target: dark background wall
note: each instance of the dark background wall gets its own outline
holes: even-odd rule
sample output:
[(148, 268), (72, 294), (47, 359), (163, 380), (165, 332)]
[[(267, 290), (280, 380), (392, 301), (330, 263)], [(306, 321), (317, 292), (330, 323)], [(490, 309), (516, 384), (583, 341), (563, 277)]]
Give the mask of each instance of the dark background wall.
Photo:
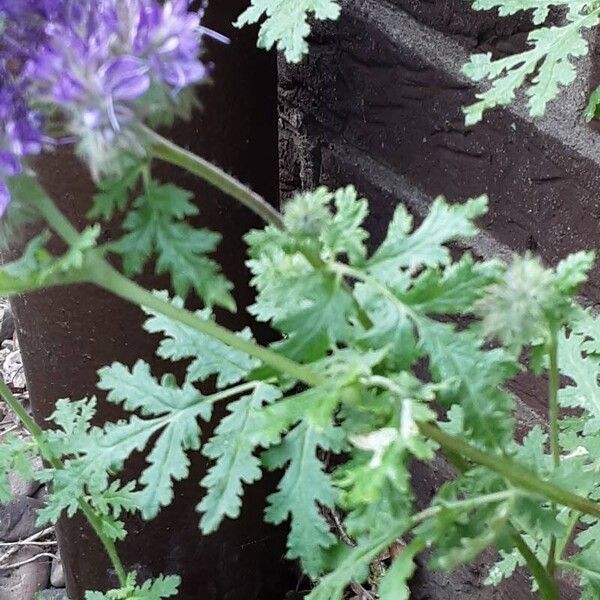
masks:
[[(372, 202), (369, 227), (373, 241), (380, 241), (396, 205), (402, 201), (419, 219), (435, 196), (442, 194), (452, 201), (486, 193), (490, 196), (490, 212), (482, 222), (484, 232), (468, 247), (475, 255), (509, 257), (514, 252), (534, 251), (552, 264), (574, 250), (597, 248), (600, 231), (600, 172), (598, 165), (600, 138), (581, 116), (593, 78), (592, 59), (580, 61), (579, 80), (560, 97), (543, 120), (532, 121), (522, 98), (512, 107), (490, 113), (478, 127), (465, 128), (461, 107), (473, 101), (475, 89), (460, 72), (471, 52), (490, 51), (499, 56), (522, 48), (531, 25), (526, 16), (499, 19), (494, 12), (474, 12), (466, 0), (343, 0), (343, 16), (338, 23), (319, 24), (315, 30), (309, 57), (297, 67), (280, 62), (280, 172), (282, 195), (321, 184), (333, 187), (353, 183)], [(481, 587), (493, 556), (486, 554), (475, 565), (449, 576), (429, 573), (423, 564), (412, 586), (415, 599), (446, 599), (533, 598), (529, 583), (524, 575), (496, 590)], [(523, 430), (546, 419), (544, 382), (522, 377), (512, 387), (520, 399), (518, 414)], [(451, 470), (442, 460), (432, 467), (415, 465), (415, 486), (422, 502), (426, 502)], [(597, 306), (600, 301), (600, 268), (596, 268), (584, 292), (584, 302)], [(580, 597), (572, 582), (564, 582), (562, 598)]]

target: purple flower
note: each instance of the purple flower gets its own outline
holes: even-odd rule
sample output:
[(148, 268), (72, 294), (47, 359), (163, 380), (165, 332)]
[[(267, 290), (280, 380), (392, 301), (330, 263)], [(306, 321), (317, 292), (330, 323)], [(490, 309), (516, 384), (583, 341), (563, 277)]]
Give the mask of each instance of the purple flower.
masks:
[(95, 176), (114, 171), (119, 163), (114, 154), (123, 150), (139, 154), (144, 151), (134, 131), (136, 125), (161, 114), (176, 112), (180, 91), (204, 79), (207, 69), (200, 59), (201, 45), (200, 14), (189, 11), (189, 0), (168, 0), (162, 4), (156, 0), (99, 0), (95, 2), (80, 0), (65, 0), (61, 9), (46, 7), (46, 12), (54, 10), (56, 19), (48, 21), (44, 29), (45, 39), (26, 63), (25, 75), (37, 100), (59, 108), (69, 134), (74, 134), (80, 140), (79, 149), (88, 161)]
[[(17, 83), (12, 87), (3, 81), (0, 85), (0, 148), (18, 157), (37, 152), (41, 147), (41, 120), (38, 113), (27, 108), (25, 98), (42, 110), (48, 123), (62, 127), (64, 136), (78, 140), (78, 149), (88, 162), (95, 177), (118, 170), (118, 153), (123, 151), (143, 155), (145, 151), (136, 132), (137, 125), (151, 119), (177, 114), (185, 90), (205, 78), (208, 69), (201, 60), (201, 14), (190, 10), (189, 0), (48, 0), (0, 0), (0, 66)], [(9, 176), (0, 156), (0, 176)], [(11, 112), (10, 119), (4, 120), (2, 110)], [(12, 95), (12, 89), (19, 90), (18, 100)], [(0, 189), (0, 206), (6, 191)]]
[(42, 147), (42, 122), (39, 114), (28, 107), (23, 94), (23, 88), (0, 60), (0, 217), (4, 213), (10, 201), (10, 196), (6, 182), (7, 178), (18, 174), (22, 171), (21, 158), (39, 153)]

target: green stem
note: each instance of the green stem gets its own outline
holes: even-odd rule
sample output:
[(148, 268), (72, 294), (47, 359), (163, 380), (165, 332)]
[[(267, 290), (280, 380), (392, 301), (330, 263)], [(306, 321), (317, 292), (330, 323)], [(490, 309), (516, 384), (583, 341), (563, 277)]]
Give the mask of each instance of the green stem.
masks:
[(258, 194), (218, 167), (189, 151), (182, 148), (148, 128), (143, 127), (142, 133), (150, 142), (153, 156), (173, 165), (178, 166), (203, 179), (227, 195), (232, 197), (254, 212), (267, 222), (281, 229), (284, 227), (281, 214)]
[(581, 573), (587, 576), (587, 577), (596, 581), (600, 581), (600, 572), (595, 571), (578, 564), (567, 561), (562, 560), (558, 560), (557, 565), (565, 569), (569, 570), (573, 570), (577, 572)]
[(556, 327), (552, 326), (548, 349), (549, 361), (549, 385), (548, 389), (549, 399), (549, 417), (551, 432), (551, 451), (555, 469), (560, 466), (559, 422), (558, 394), (559, 384), (558, 351), (558, 337)]
[(515, 530), (511, 533), (511, 537), (516, 547), (525, 560), (538, 585), (540, 593), (542, 596), (543, 600), (559, 600), (560, 596), (556, 583), (552, 576), (533, 552), (520, 534)]
[[(36, 443), (43, 458), (56, 470), (65, 469), (63, 464), (48, 448), (43, 431), (24, 408), (13, 394), (4, 381), (0, 377), (0, 395), (15, 414), (25, 428), (29, 432)], [(82, 511), (95, 533), (102, 543), (115, 571), (121, 587), (126, 586), (126, 573), (113, 541), (105, 535), (102, 529), (102, 523), (89, 504), (83, 499), (79, 499), (78, 503)]]
[(600, 519), (600, 503), (595, 502), (567, 491), (539, 478), (533, 473), (506, 459), (489, 455), (461, 440), (453, 437), (442, 431), (437, 425), (426, 422), (419, 422), (418, 426), (421, 434), (437, 442), (442, 448), (451, 450), (476, 463), (486, 467), (505, 478), (509, 482), (535, 496), (541, 497), (561, 505), (566, 506)]
[[(143, 133), (150, 140), (153, 154), (157, 158), (169, 163), (180, 167), (208, 182), (226, 194), (234, 198), (251, 210), (265, 221), (281, 230), (285, 229), (283, 217), (275, 208), (259, 195), (233, 177), (211, 163), (191, 152), (182, 148), (148, 128), (144, 128)], [(373, 325), (367, 313), (360, 306), (345, 283), (348, 292), (351, 296), (361, 325), (368, 329)], [(306, 249), (299, 249), (315, 269), (327, 271), (327, 267), (322, 258)]]
[(468, 510), (489, 504), (501, 502), (514, 499), (519, 493), (516, 489), (509, 489), (459, 501), (446, 502), (431, 506), (415, 514), (411, 519), (411, 528), (424, 520), (435, 517), (444, 510)]
[[(551, 434), (551, 453), (555, 470), (560, 466), (559, 423), (558, 393), (559, 383), (558, 352), (558, 341), (557, 328), (552, 323), (550, 326), (550, 337), (548, 345), (549, 367), (549, 382), (548, 387), (549, 409), (549, 418)], [(556, 569), (556, 549), (557, 541), (555, 535), (551, 535), (547, 564), (547, 569), (552, 576)], [(553, 504), (552, 509), (556, 514), (556, 505)]]
[(167, 301), (163, 300), (122, 275), (104, 261), (99, 261), (92, 267), (91, 280), (97, 285), (138, 306), (147, 308), (202, 333), (218, 340), (231, 347), (241, 351), (260, 360), (265, 364), (310, 386), (318, 386), (326, 382), (326, 378), (315, 372), (311, 368), (295, 362), (252, 341), (244, 339), (213, 321), (201, 319), (189, 311), (175, 306)]
[(567, 550), (573, 536), (573, 534), (581, 516), (580, 512), (574, 512), (571, 516), (567, 525), (567, 529), (565, 534), (557, 548), (556, 556), (560, 559), (564, 558), (565, 553)]

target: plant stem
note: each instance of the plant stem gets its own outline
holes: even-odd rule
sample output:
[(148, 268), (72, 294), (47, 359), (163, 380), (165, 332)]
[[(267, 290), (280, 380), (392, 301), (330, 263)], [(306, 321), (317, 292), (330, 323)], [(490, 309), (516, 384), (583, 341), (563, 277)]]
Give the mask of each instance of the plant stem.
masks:
[(560, 543), (557, 548), (557, 554), (558, 559), (562, 559), (568, 547), (578, 522), (581, 516), (579, 512), (574, 511), (570, 518), (568, 523), (566, 532)]
[[(143, 133), (150, 140), (153, 154), (157, 158), (169, 163), (180, 167), (208, 182), (226, 194), (236, 199), (268, 223), (282, 230), (285, 229), (283, 215), (258, 194), (218, 167), (193, 153), (184, 149), (150, 129), (143, 127)], [(345, 282), (347, 292), (351, 295), (360, 322), (365, 328), (369, 328), (373, 325), (369, 317), (356, 300)], [(299, 249), (314, 268), (327, 271), (327, 267), (321, 257), (305, 249)]]
[[(559, 423), (558, 393), (559, 383), (558, 352), (558, 342), (557, 327), (550, 323), (550, 338), (548, 344), (549, 368), (548, 399), (549, 397), (549, 418), (551, 434), (551, 453), (555, 470), (560, 466)], [(550, 538), (549, 550), (547, 564), (547, 569), (552, 576), (556, 569), (556, 537), (553, 533)], [(552, 510), (556, 513), (557, 507), (553, 503)]]
[[(35, 441), (43, 458), (56, 470), (64, 470), (64, 465), (49, 449), (44, 436), (44, 432), (23, 407), (2, 379), (0, 377), (0, 395), (15, 414)], [(93, 530), (102, 543), (116, 573), (120, 586), (124, 587), (126, 583), (126, 573), (113, 541), (105, 535), (102, 529), (102, 523), (89, 504), (85, 499), (79, 499), (78, 504)]]
[(555, 469), (560, 466), (559, 424), (558, 392), (559, 386), (558, 349), (558, 341), (557, 328), (551, 325), (551, 333), (548, 347), (549, 363), (549, 384), (548, 388), (549, 402), (549, 417), (551, 432), (551, 451)]
[(590, 579), (592, 579), (596, 581), (600, 581), (600, 572), (590, 569), (578, 564), (562, 560), (557, 561), (557, 563), (562, 568), (575, 571), (581, 573), (585, 575)]
[(514, 499), (519, 493), (516, 489), (509, 489), (475, 497), (464, 500), (450, 502), (446, 502), (431, 506), (415, 514), (411, 519), (411, 528), (425, 520), (436, 516), (445, 509), (462, 510), (467, 510), (489, 504), (501, 502)]
[(232, 197), (261, 217), (266, 222), (283, 229), (282, 215), (258, 194), (218, 167), (191, 152), (180, 147), (149, 128), (143, 127), (141, 132), (150, 141), (152, 154), (158, 158), (173, 165), (178, 166), (203, 179), (227, 195)]
[(213, 321), (199, 318), (190, 311), (175, 306), (169, 302), (158, 297), (122, 275), (104, 261), (99, 261), (92, 267), (91, 280), (99, 286), (138, 306), (148, 308), (195, 330), (218, 340), (231, 347), (241, 351), (260, 360), (265, 364), (310, 386), (318, 386), (326, 382), (326, 378), (315, 372), (311, 368), (295, 362), (252, 341), (244, 339)]
[(542, 596), (543, 600), (560, 600), (560, 595), (555, 580), (533, 552), (520, 534), (515, 530), (510, 534), (516, 547), (524, 558), (533, 576), (538, 584), (539, 590)]
[(419, 422), (418, 426), (421, 433), (436, 442), (445, 449), (451, 450), (476, 463), (486, 467), (505, 478), (509, 482), (535, 496), (541, 497), (600, 519), (600, 503), (588, 499), (565, 490), (539, 478), (533, 473), (506, 459), (489, 455), (475, 447), (442, 431), (437, 425), (427, 422)]

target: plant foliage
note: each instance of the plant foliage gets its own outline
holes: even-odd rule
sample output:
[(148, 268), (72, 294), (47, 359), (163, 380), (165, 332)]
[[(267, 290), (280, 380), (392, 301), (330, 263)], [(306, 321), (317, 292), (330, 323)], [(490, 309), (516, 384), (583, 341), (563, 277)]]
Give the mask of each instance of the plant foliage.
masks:
[[(586, 31), (600, 23), (600, 7), (595, 0), (575, 0), (567, 2), (552, 2), (532, 0), (475, 0), (473, 7), (479, 10), (497, 9), (500, 16), (510, 15), (523, 11), (531, 11), (535, 27), (528, 35), (528, 49), (520, 53), (502, 58), (493, 58), (491, 53), (473, 55), (470, 61), (464, 68), (464, 73), (475, 82), (491, 82), (488, 90), (477, 93), (477, 101), (465, 109), (466, 123), (470, 125), (479, 122), (486, 111), (492, 108), (511, 104), (515, 99), (517, 91), (525, 85), (530, 114), (537, 117), (544, 115), (549, 102), (557, 96), (561, 88), (573, 82), (576, 76), (575, 60), (587, 54), (589, 50)], [(564, 23), (559, 25), (547, 23), (549, 12), (552, 7), (564, 8)], [(596, 101), (593, 96), (587, 116), (594, 116)]]

